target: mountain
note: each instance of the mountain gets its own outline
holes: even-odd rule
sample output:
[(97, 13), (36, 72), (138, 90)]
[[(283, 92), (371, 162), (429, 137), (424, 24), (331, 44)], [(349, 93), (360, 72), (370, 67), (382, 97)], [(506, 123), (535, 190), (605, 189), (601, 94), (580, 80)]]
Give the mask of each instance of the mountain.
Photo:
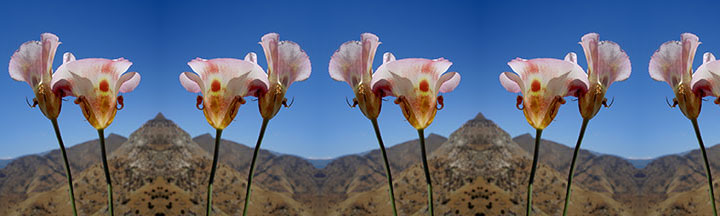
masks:
[[(520, 215), (524, 213), (525, 193), (535, 140), (529, 133), (512, 138), (492, 121), (479, 114), (446, 138), (432, 133), (426, 139), (434, 191), (435, 212), (439, 215)], [(205, 134), (192, 138), (172, 121), (159, 114), (126, 138), (112, 133), (107, 138), (110, 169), (114, 187), (115, 213), (122, 215), (202, 215), (205, 207), (205, 193), (215, 139), (211, 134)], [(250, 215), (389, 215), (390, 211), (384, 166), (378, 149), (328, 160), (314, 160), (260, 149), (258, 158), (249, 210)], [(569, 215), (707, 215), (710, 211), (703, 167), (698, 150), (648, 160), (644, 168), (631, 160), (581, 149), (577, 165)], [(29, 155), (15, 159), (0, 171), (0, 215), (69, 215), (70, 209), (63, 169), (58, 149), (42, 154)], [(411, 140), (386, 149), (393, 174), (396, 200), (400, 215), (426, 215), (426, 188), (417, 140)], [(214, 186), (214, 211), (216, 215), (239, 215), (245, 193), (247, 173), (253, 149), (245, 145), (221, 139), (217, 174)], [(534, 187), (534, 211), (536, 215), (557, 215), (561, 211), (565, 194), (566, 177), (573, 149), (564, 145), (543, 139), (539, 153), (540, 161)], [(106, 192), (97, 139), (68, 148), (79, 213), (83, 215), (102, 215), (106, 213)], [(708, 151), (713, 171), (720, 169), (720, 146), (712, 146)]]
[[(450, 135), (447, 141), (432, 153), (428, 162), (434, 184), (435, 212), (441, 215), (518, 215), (524, 212), (525, 194), (525, 187), (531, 161), (530, 155), (511, 139), (509, 135), (491, 121), (479, 114)], [(422, 166), (416, 163), (398, 174), (394, 183), (396, 192), (396, 199), (401, 215), (420, 215), (426, 213), (426, 188)], [(549, 166), (541, 163), (536, 177), (535, 198), (534, 212), (539, 215), (557, 215), (562, 207), (561, 196), (565, 183), (560, 174)], [(376, 190), (353, 194), (338, 207), (339, 215), (382, 215), (390, 212), (386, 188), (376, 188)], [(588, 191), (578, 186), (575, 191), (575, 199), (582, 200), (582, 205), (573, 205), (571, 209), (572, 215), (582, 215), (581, 213), (592, 215), (627, 215), (625, 207), (604, 194)]]
[(6, 164), (8, 164), (14, 159), (0, 159), (0, 169), (4, 168), (4, 167), (8, 165)]
[[(44, 154), (36, 154), (24, 156), (15, 159), (0, 170), (0, 204), (0, 215), (14, 207), (18, 204), (18, 201), (29, 198), (30, 194), (40, 193), (50, 191), (60, 185), (66, 186), (65, 169), (59, 149), (55, 149)], [(80, 173), (92, 165), (100, 162), (100, 154), (99, 141), (96, 139), (67, 148), (67, 153), (69, 158), (71, 173)], [(112, 152), (128, 139), (116, 134), (110, 134), (106, 139), (107, 152)], [(76, 174), (73, 178), (77, 179)]]

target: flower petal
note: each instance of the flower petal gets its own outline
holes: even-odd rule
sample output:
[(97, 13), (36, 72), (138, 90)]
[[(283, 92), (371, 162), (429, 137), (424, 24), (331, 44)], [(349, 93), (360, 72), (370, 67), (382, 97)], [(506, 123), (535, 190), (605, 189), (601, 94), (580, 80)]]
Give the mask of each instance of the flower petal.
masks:
[(299, 45), (291, 41), (281, 41), (278, 45), (278, 60), (276, 73), (281, 83), (285, 84), (285, 86), (288, 86), (294, 82), (306, 80), (311, 75), (311, 64), (308, 55), (301, 49)]
[(371, 81), (372, 71), (372, 66), (377, 47), (380, 43), (378, 37), (371, 33), (363, 33), (361, 36), (361, 41), (349, 41), (344, 43), (333, 55), (330, 62), (329, 71), (332, 78), (338, 81), (344, 81), (353, 87), (362, 81), (369, 82)]
[(385, 54), (384, 52), (383, 59), (383, 64), (386, 63), (393, 61), (397, 60), (396, 59), (395, 56), (391, 53), (390, 52), (386, 52)]
[(250, 62), (257, 64), (257, 57), (256, 53), (252, 52), (250, 52), (245, 56), (244, 60)]
[(75, 56), (71, 53), (70, 52), (66, 52), (65, 54), (64, 52), (63, 59), (63, 64), (73, 61), (77, 60), (76, 59)]
[(279, 34), (275, 33), (268, 33), (262, 37), (260, 43), (263, 48), (266, 58), (268, 66), (268, 71), (267, 69), (268, 76), (275, 71), (277, 67), (276, 59), (278, 59), (278, 48)]
[(45, 71), (42, 72), (48, 75), (45, 79), (49, 82), (51, 80), (52, 70), (52, 66), (57, 48), (60, 43), (59, 38), (55, 35), (51, 33), (44, 33), (41, 35), (42, 47), (43, 45), (42, 58), (42, 62), (44, 66)]
[[(67, 95), (95, 97), (95, 87), (100, 85), (100, 82), (107, 81), (108, 89), (112, 89), (112, 94), (117, 94), (119, 89), (128, 90), (132, 90), (136, 86), (131, 86), (135, 81), (139, 82), (139, 75), (135, 78), (134, 75), (126, 78), (131, 79), (137, 79), (132, 81), (127, 88), (121, 88), (118, 82), (121, 76), (132, 64), (130, 61), (120, 58), (112, 60), (99, 58), (89, 58), (67, 62), (59, 67), (52, 80), (53, 89), (58, 88), (59, 91), (65, 91), (69, 90), (73, 93)], [(90, 86), (78, 86), (76, 79), (83, 78), (90, 81)], [(66, 80), (61, 82), (59, 86), (54, 86), (62, 80)], [(71, 89), (62, 89), (69, 87)]]
[(439, 79), (437, 85), (439, 85), (438, 90), (441, 93), (445, 93), (453, 91), (459, 84), (461, 78), (459, 73), (455, 72), (450, 72), (442, 75)]
[(342, 81), (346, 82), (353, 87), (362, 81), (363, 77), (362, 52), (362, 43), (358, 41), (349, 41), (342, 44), (338, 50), (332, 55), (329, 65), (329, 71), (331, 78), (337, 81)]
[(279, 35), (276, 33), (269, 33), (262, 37), (260, 44), (262, 45), (268, 62), (268, 78), (272, 83), (279, 82), (286, 87), (296, 81), (301, 81), (306, 79), (310, 76), (311, 70), (311, 66), (309, 58), (305, 52), (301, 49), (299, 45), (291, 41), (279, 41)]
[(118, 90), (117, 91), (121, 93), (125, 93), (133, 91), (139, 84), (141, 77), (139, 73), (135, 72), (130, 72), (122, 75), (119, 79), (116, 86), (117, 86)]
[[(586, 75), (580, 66), (571, 62), (557, 59), (547, 58), (540, 58), (528, 60), (518, 58), (507, 63), (520, 77), (523, 82), (523, 86), (531, 86), (533, 82), (538, 81), (541, 87), (545, 87), (547, 89), (545, 93), (546, 97), (563, 96), (570, 96), (580, 92), (586, 91), (589, 85)], [(523, 89), (523, 95), (528, 95), (527, 89)]]
[(203, 86), (204, 84), (200, 77), (196, 74), (189, 72), (184, 72), (180, 74), (180, 79), (179, 77), (182, 86), (188, 91), (194, 93), (198, 93), (202, 91), (204, 87)]
[[(440, 77), (452, 64), (450, 61), (442, 58), (432, 60), (419, 58), (408, 58), (399, 60), (387, 62), (379, 67), (373, 77), (371, 84), (373, 91), (392, 91), (392, 95), (406, 95), (413, 94), (415, 87), (420, 85), (423, 80), (427, 80), (430, 93), (437, 94), (438, 88), (443, 86), (437, 84)], [(454, 75), (446, 78), (451, 81), (444, 90), (453, 90), (459, 80), (459, 75), (456, 79)]]
[(593, 73), (590, 71), (595, 71), (597, 67), (598, 61), (598, 50), (599, 34), (595, 33), (588, 33), (582, 37), (580, 43), (583, 49), (586, 59), (588, 66), (588, 73)]
[(42, 44), (37, 41), (28, 41), (20, 46), (20, 48), (12, 55), (9, 65), (9, 71), (10, 75), (14, 80), (27, 82), (31, 87), (37, 85), (41, 80), (43, 68), (42, 61)]
[(380, 44), (379, 39), (377, 36), (371, 33), (364, 33), (361, 35), (362, 47), (362, 61), (364, 69), (363, 73), (367, 74), (372, 73), (372, 66), (377, 48)]
[[(261, 67), (253, 62), (229, 58), (220, 58), (208, 60), (198, 58), (188, 63), (193, 70), (200, 76), (197, 78), (191, 75), (185, 74), (186, 78), (196, 82), (199, 88), (203, 91), (203, 95), (206, 95), (210, 89), (205, 89), (204, 86), (211, 86), (211, 83), (218, 79), (222, 86), (226, 86), (228, 93), (227, 97), (233, 97), (236, 95), (245, 96), (251, 93), (257, 92), (257, 90), (266, 91), (269, 85), (267, 77)], [(189, 83), (182, 84), (187, 90), (192, 92), (197, 89)], [(181, 83), (183, 78), (181, 77)], [(241, 78), (238, 80), (234, 79)]]
[(715, 60), (715, 56), (710, 53), (705, 53), (704, 57), (705, 63), (699, 67), (693, 75), (691, 83), (692, 90), (697, 94), (703, 97), (708, 96), (713, 96), (717, 97), (720, 96), (720, 61)]
[(508, 91), (513, 93), (517, 93), (523, 91), (523, 82), (519, 76), (517, 74), (509, 72), (504, 72), (500, 74), (500, 81), (502, 86)]
[(595, 73), (598, 80), (606, 86), (608, 86), (614, 82), (626, 80), (631, 75), (631, 63), (627, 54), (621, 49), (619, 45), (611, 41), (600, 41), (597, 48), (598, 50), (597, 62)]
[(50, 82), (52, 78), (52, 65), (55, 53), (57, 48), (60, 43), (58, 38), (56, 35), (49, 33), (43, 33), (41, 36), (41, 41), (29, 41), (21, 45), (19, 49), (14, 53), (9, 64), (9, 73), (12, 78), (18, 81), (24, 81), (34, 87), (41, 82)]
[(659, 81), (663, 81), (674, 87), (681, 82), (684, 78), (682, 58), (682, 43), (678, 41), (668, 41), (661, 45), (659, 49), (652, 55), (649, 65), (649, 72), (652, 79)]
[(564, 60), (570, 62), (577, 64), (577, 54), (573, 52), (569, 52), (565, 57)]

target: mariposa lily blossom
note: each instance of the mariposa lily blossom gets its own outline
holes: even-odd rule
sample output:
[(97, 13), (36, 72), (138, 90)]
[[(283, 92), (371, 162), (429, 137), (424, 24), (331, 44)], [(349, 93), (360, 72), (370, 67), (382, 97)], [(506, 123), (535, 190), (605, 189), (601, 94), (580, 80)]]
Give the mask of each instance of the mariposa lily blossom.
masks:
[(567, 60), (554, 59), (550, 58), (540, 58), (527, 60), (518, 58), (509, 62), (508, 64), (516, 74), (508, 72), (502, 73), (499, 78), (502, 85), (506, 90), (515, 93), (520, 93), (523, 95), (517, 97), (517, 105), (518, 109), (522, 109), (529, 124), (536, 129), (536, 136), (533, 159), (527, 192), (527, 196), (526, 215), (531, 215), (532, 209), (532, 188), (537, 164), (539, 144), (541, 139), (542, 132), (552, 121), (557, 114), (560, 106), (565, 103), (564, 96), (576, 96), (584, 94), (588, 88), (588, 79), (584, 72), (580, 66), (570, 61), (573, 55), (569, 55)]
[(60, 43), (58, 37), (51, 33), (42, 33), (40, 41), (29, 41), (21, 45), (19, 49), (13, 54), (9, 63), (9, 74), (14, 80), (27, 82), (33, 90), (35, 97), (33, 101), (32, 107), (38, 106), (43, 114), (51, 121), (60, 147), (64, 162), (66, 175), (69, 188), (69, 195), (72, 206), (73, 214), (77, 216), (72, 180), (72, 176), (70, 171), (65, 148), (58, 126), (57, 119), (60, 113), (62, 100), (62, 95), (52, 91), (51, 84), (53, 73), (52, 63), (53, 63), (56, 51)]
[(372, 80), (373, 70), (372, 65), (377, 48), (380, 43), (378, 37), (371, 33), (362, 33), (360, 41), (350, 41), (343, 43), (337, 51), (332, 55), (329, 65), (329, 71), (330, 75), (334, 80), (347, 82), (353, 90), (355, 97), (351, 106), (352, 107), (358, 106), (363, 114), (369, 119), (373, 125), (385, 164), (386, 175), (388, 182), (390, 199), (392, 206), (394, 215), (397, 215), (391, 174), (384, 144), (379, 129), (377, 118), (380, 114), (382, 98), (373, 92), (370, 86)]
[(704, 54), (703, 60), (703, 64), (699, 67), (697, 69), (693, 76), (691, 81), (691, 85), (693, 92), (701, 97), (705, 97), (709, 96), (716, 97), (715, 104), (720, 104), (720, 60), (716, 60), (715, 56), (712, 53), (708, 52)]
[[(248, 207), (251, 192), (252, 178), (254, 174), (254, 167), (263, 137), (269, 121), (277, 114), (282, 106), (289, 107), (292, 103), (288, 104), (285, 95), (288, 89), (293, 82), (306, 80), (311, 75), (311, 64), (308, 56), (297, 43), (290, 41), (280, 41), (278, 33), (268, 33), (262, 37), (260, 43), (264, 51), (268, 65), (267, 70), (267, 79), (269, 82), (269, 87), (267, 91), (258, 95), (258, 100), (259, 110), (263, 120), (253, 155), (247, 181), (248, 182), (244, 204), (243, 215), (247, 215), (247, 205)], [(255, 54), (251, 53), (246, 59), (257, 65), (257, 60)]]
[(182, 85), (186, 90), (195, 93), (200, 93), (203, 95), (197, 97), (197, 108), (202, 110), (209, 124), (216, 129), (216, 135), (212, 166), (207, 190), (206, 209), (206, 215), (210, 215), (212, 210), (212, 189), (217, 163), (219, 146), (223, 129), (229, 125), (235, 117), (240, 106), (246, 102), (243, 98), (249, 96), (259, 96), (267, 91), (269, 84), (264, 72), (255, 62), (256, 56), (254, 53), (249, 53), (244, 60), (229, 58), (221, 58), (209, 60), (198, 58), (187, 63), (195, 73), (185, 72), (181, 74), (179, 78)]
[(428, 190), (428, 210), (430, 215), (434, 215), (433, 208), (432, 189), (432, 185), (426, 156), (424, 131), (432, 122), (438, 110), (444, 108), (443, 97), (437, 95), (440, 93), (447, 93), (453, 91), (458, 85), (460, 81), (460, 75), (456, 72), (445, 73), (453, 63), (443, 58), (434, 59), (412, 58), (397, 60), (392, 53), (385, 53), (383, 58), (384, 62), (372, 77), (371, 86), (374, 92), (382, 97), (391, 96), (396, 97), (395, 103), (399, 105), (405, 117), (412, 126), (417, 129), (420, 142), (422, 159)]
[(76, 97), (75, 103), (79, 105), (85, 117), (91, 125), (97, 129), (101, 147), (102, 154), (102, 159), (108, 190), (108, 211), (110, 215), (114, 215), (113, 209), (112, 184), (108, 167), (105, 147), (104, 134), (104, 129), (108, 127), (112, 122), (118, 110), (124, 108), (123, 96), (118, 96), (119, 93), (125, 93), (133, 91), (138, 85), (140, 81), (140, 75), (136, 72), (125, 73), (133, 63), (122, 58), (112, 60), (100, 58), (91, 58), (76, 60), (73, 54), (69, 53), (65, 53), (64, 58), (64, 63), (58, 68), (57, 72), (52, 79), (52, 87), (54, 91), (59, 92), (64, 96), (72, 96)]
[(705, 165), (710, 197), (714, 215), (717, 216), (717, 211), (715, 202), (711, 171), (708, 162), (704, 144), (702, 139), (697, 120), (701, 110), (702, 101), (702, 97), (712, 94), (712, 84), (714, 80), (714, 75), (710, 70), (715, 67), (715, 60), (713, 54), (706, 54), (703, 64), (694, 75), (692, 65), (697, 48), (700, 44), (699, 39), (696, 35), (689, 33), (683, 33), (681, 36), (681, 41), (669, 41), (661, 45), (659, 49), (652, 55), (649, 65), (649, 72), (651, 77), (658, 81), (663, 81), (668, 83), (674, 91), (675, 97), (673, 101), (672, 107), (678, 106), (683, 114), (689, 119), (693, 125), (695, 132), (703, 157)]
[[(631, 71), (631, 64), (629, 58), (626, 53), (622, 50), (618, 44), (611, 41), (599, 41), (599, 34), (595, 33), (590, 33), (583, 36), (580, 43), (582, 46), (588, 63), (587, 76), (589, 84), (589, 89), (583, 93), (578, 95), (578, 102), (580, 113), (583, 118), (583, 121), (574, 151), (567, 182), (565, 203), (563, 211), (563, 215), (567, 215), (567, 209), (570, 197), (571, 187), (575, 164), (582, 140), (589, 121), (597, 114), (602, 106), (609, 107), (605, 95), (609, 87), (613, 82), (626, 80), (630, 75)], [(577, 64), (577, 58), (575, 53), (569, 53), (565, 60)]]

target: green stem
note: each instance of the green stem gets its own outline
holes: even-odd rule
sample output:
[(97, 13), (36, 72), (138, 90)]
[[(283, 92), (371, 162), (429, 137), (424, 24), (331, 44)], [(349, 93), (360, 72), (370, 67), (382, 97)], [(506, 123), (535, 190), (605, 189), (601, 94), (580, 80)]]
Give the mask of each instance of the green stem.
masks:
[(563, 216), (567, 215), (568, 204), (570, 199), (571, 191), (572, 180), (573, 178), (575, 165), (576, 161), (585, 132), (589, 121), (591, 119), (583, 119), (580, 132), (578, 138), (574, 151), (573, 156), (571, 161), (570, 170), (568, 176), (567, 184), (566, 189), (566, 194), (564, 206), (563, 211)]
[(107, 160), (107, 156), (105, 144), (104, 129), (98, 129), (98, 134), (101, 147), (101, 153), (104, 171), (106, 180), (108, 196), (108, 210), (110, 215), (112, 216), (114, 215), (113, 208), (112, 185)]
[(243, 215), (243, 216), (247, 215), (247, 211), (251, 192), (251, 186), (254, 173), (254, 169), (257, 157), (257, 155), (260, 149), (260, 146), (262, 142), (267, 126), (270, 119), (268, 118), (264, 118), (261, 127), (260, 131), (254, 151), (249, 171), (247, 183), (246, 194), (244, 202)]
[(221, 137), (223, 129), (216, 129), (216, 137), (214, 149), (213, 159), (209, 180), (207, 191), (206, 208), (206, 215), (209, 216), (211, 215), (212, 207), (212, 188), (215, 175), (218, 158), (218, 150), (220, 146)]
[(424, 129), (418, 129), (418, 134), (420, 142), (421, 149), (421, 153), (423, 165), (428, 191), (428, 206), (429, 214), (432, 216), (434, 215), (433, 207), (432, 186), (430, 174), (428, 165), (427, 160), (425, 144)]
[(539, 146), (541, 139), (542, 131), (544, 130), (540, 129), (536, 129), (536, 138), (535, 143), (533, 160), (529, 180), (527, 192), (527, 194), (526, 215), (528, 216), (532, 215), (532, 187), (535, 175), (537, 163), (538, 162)]
[(371, 121), (373, 125), (376, 137), (380, 146), (380, 148), (383, 158), (385, 166), (386, 175), (389, 187), (389, 194), (392, 206), (393, 214), (395, 216), (397, 216), (396, 204), (395, 203), (394, 193), (392, 181), (392, 177), (390, 169), (390, 166), (387, 157), (386, 151), (381, 135), (377, 121), (377, 119), (371, 119)]
[(77, 216), (76, 204), (75, 203), (73, 186), (72, 182), (73, 182), (69, 163), (67, 158), (66, 151), (61, 135), (57, 121), (57, 119), (51, 119), (52, 124), (54, 128), (55, 134), (59, 144), (64, 163), (65, 167), (65, 170), (69, 188), (69, 192), (70, 200), (72, 205), (73, 215)]
[(700, 146), (700, 150), (701, 150), (705, 166), (707, 179), (709, 187), (710, 200), (712, 204), (713, 211), (713, 215), (715, 216), (719, 215), (717, 213), (713, 187), (712, 177), (709, 163), (707, 157), (705, 147), (702, 139), (697, 121), (697, 119), (691, 119), (698, 142)]

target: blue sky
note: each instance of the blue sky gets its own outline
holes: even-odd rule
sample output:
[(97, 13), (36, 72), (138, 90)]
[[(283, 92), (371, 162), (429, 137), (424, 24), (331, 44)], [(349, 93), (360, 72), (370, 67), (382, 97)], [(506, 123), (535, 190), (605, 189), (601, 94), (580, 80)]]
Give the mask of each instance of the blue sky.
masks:
[[(689, 121), (676, 109), (668, 109), (664, 99), (673, 97), (670, 87), (649, 77), (647, 69), (650, 56), (665, 41), (679, 39), (681, 32), (697, 33), (701, 42), (693, 68), (700, 66), (702, 53), (720, 51), (720, 30), (713, 25), (720, 17), (716, 10), (720, 5), (713, 2), (678, 3), (654, 1), (650, 3), (624, 1), (610, 2), (562, 2), (482, 1), (434, 2), (424, 1), (402, 2), (366, 1), (353, 2), (329, 1), (310, 3), (295, 1), (264, 3), (154, 1), (98, 2), (69, 3), (56, 1), (4, 2), (0, 10), (0, 28), (4, 29), (0, 42), (0, 59), (8, 60), (22, 42), (38, 39), (41, 32), (51, 32), (59, 35), (61, 43), (54, 65), (59, 66), (62, 52), (73, 51), (78, 58), (97, 57), (111, 58), (124, 57), (135, 63), (129, 70), (142, 73), (142, 81), (135, 91), (125, 94), (125, 105), (106, 132), (127, 136), (160, 111), (194, 136), (214, 132), (194, 105), (196, 94), (186, 92), (178, 82), (179, 73), (192, 70), (185, 63), (196, 57), (210, 58), (225, 57), (242, 58), (248, 52), (264, 53), (258, 42), (264, 33), (279, 32), (282, 40), (291, 40), (300, 44), (310, 57), (313, 70), (309, 80), (293, 83), (287, 97), (296, 99), (291, 109), (283, 109), (270, 123), (262, 148), (313, 158), (328, 158), (377, 148), (370, 123), (358, 110), (348, 108), (344, 99), (353, 97), (350, 87), (329, 77), (327, 70), (330, 56), (345, 41), (358, 39), (362, 32), (372, 32), (379, 36), (381, 43), (374, 65), (380, 66), (382, 52), (391, 51), (399, 58), (416, 57), (433, 58), (444, 57), (455, 63), (449, 70), (461, 73), (463, 79), (456, 91), (445, 94), (445, 105), (426, 132), (447, 136), (480, 111), (513, 136), (534, 132), (514, 105), (516, 94), (505, 91), (498, 82), (498, 74), (511, 69), (505, 64), (513, 58), (562, 57), (569, 51), (578, 53), (581, 66), (586, 67), (579, 40), (584, 33), (599, 32), (602, 40), (614, 40), (628, 53), (634, 69), (628, 81), (614, 83), (606, 95), (616, 100), (611, 109), (604, 109), (591, 121), (582, 147), (596, 151), (634, 158), (644, 158), (685, 151), (698, 147)], [(5, 75), (0, 81), (5, 98), (0, 114), (3, 120), (0, 157), (13, 157), (58, 148), (50, 123), (38, 110), (28, 108), (24, 99), (33, 97), (30, 87)], [(250, 101), (240, 109), (235, 121), (223, 133), (223, 138), (254, 145), (261, 121), (255, 101)], [(84, 119), (77, 106), (70, 101), (64, 103), (59, 120), (66, 144), (71, 145), (96, 138), (96, 132)], [(399, 109), (392, 101), (385, 102), (379, 120), (386, 144), (394, 144), (416, 138), (416, 132), (404, 119)], [(575, 101), (569, 101), (544, 133), (544, 137), (566, 144), (574, 144), (581, 121)], [(699, 120), (707, 145), (720, 143), (719, 125), (720, 107), (707, 101)], [(266, 67), (264, 58), (259, 58), (261, 66)]]

